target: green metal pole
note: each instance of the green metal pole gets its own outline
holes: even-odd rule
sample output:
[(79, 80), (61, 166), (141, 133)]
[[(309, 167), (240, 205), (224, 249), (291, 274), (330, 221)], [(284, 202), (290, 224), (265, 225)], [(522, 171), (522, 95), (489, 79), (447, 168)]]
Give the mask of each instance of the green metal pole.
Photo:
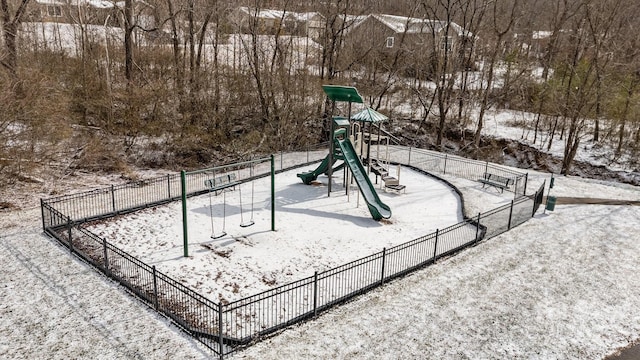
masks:
[(184, 257), (188, 257), (188, 238), (187, 221), (186, 188), (186, 174), (183, 169), (181, 172), (181, 181), (182, 203), (182, 210), (183, 232), (183, 245)]
[[(334, 141), (334, 125), (333, 116), (331, 116), (330, 120), (330, 132), (329, 139), (330, 143), (329, 150), (329, 166), (327, 170), (328, 180), (328, 197), (332, 196), (331, 195), (332, 182), (333, 170), (333, 156), (335, 146)], [(335, 104), (335, 100), (333, 103)]]
[(275, 231), (275, 172), (274, 157), (272, 153), (271, 158), (271, 231)]

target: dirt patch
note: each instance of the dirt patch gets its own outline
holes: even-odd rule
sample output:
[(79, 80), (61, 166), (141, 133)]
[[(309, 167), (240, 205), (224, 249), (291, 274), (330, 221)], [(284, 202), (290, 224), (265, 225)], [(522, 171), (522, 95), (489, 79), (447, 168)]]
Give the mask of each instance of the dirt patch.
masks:
[(0, 211), (13, 210), (15, 210), (19, 208), (12, 203), (3, 201), (0, 201)]

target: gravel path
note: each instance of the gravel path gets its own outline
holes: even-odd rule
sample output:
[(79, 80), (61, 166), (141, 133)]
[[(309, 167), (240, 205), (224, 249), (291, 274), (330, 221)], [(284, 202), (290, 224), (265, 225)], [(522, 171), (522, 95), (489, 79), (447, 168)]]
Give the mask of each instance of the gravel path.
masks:
[[(640, 206), (640, 201), (623, 200), (595, 198), (568, 197), (556, 197), (556, 204), (574, 204), (597, 205), (625, 205)], [(546, 204), (546, 199), (544, 201)]]

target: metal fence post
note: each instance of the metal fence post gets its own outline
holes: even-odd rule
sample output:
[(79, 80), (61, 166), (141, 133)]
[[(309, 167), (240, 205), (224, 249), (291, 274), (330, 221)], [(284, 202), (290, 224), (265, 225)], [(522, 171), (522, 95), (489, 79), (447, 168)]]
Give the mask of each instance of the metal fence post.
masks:
[(187, 198), (186, 173), (183, 169), (180, 174), (181, 174), (181, 183), (182, 211), (183, 233), (183, 253), (184, 257), (188, 257), (188, 233), (187, 226), (188, 222), (187, 217)]
[(156, 267), (154, 264), (152, 267), (153, 282), (154, 300), (154, 304), (156, 311), (159, 309), (158, 293), (157, 282), (157, 272)]
[(476, 244), (479, 240), (479, 235), (480, 225), (481, 213), (478, 213), (478, 215), (476, 223)]
[(412, 149), (413, 148), (409, 147), (408, 163), (408, 165), (411, 165), (411, 153)]
[(513, 209), (514, 202), (515, 201), (511, 200), (511, 204), (509, 216), (508, 223), (508, 230), (512, 229), (511, 228), (512, 219)]
[[(541, 186), (540, 190), (536, 191), (535, 198), (532, 210), (531, 218), (533, 218), (538, 207), (540, 205), (543, 203), (544, 191), (544, 190), (546, 186), (546, 180), (544, 180), (543, 183), (542, 188)], [(538, 203), (538, 197), (540, 197), (540, 201)]]
[(113, 213), (116, 213), (116, 209), (115, 194), (114, 185), (111, 185), (111, 191), (112, 205)]
[(319, 272), (315, 271), (314, 276), (314, 286), (313, 301), (314, 317), (318, 316), (317, 315), (317, 310), (318, 290), (318, 273)]
[(523, 195), (526, 195), (527, 188), (528, 182), (528, 173), (525, 174), (525, 179), (524, 186)]
[(171, 181), (170, 174), (167, 174), (167, 184), (168, 196), (167, 200), (171, 199)]
[(435, 243), (434, 245), (433, 262), (434, 264), (436, 261), (437, 251), (437, 247), (439, 235), (439, 229), (436, 229)]
[(483, 172), (487, 173), (488, 171), (488, 161), (486, 161), (485, 164), (485, 171)]
[(41, 213), (42, 225), (43, 232), (46, 231), (45, 219), (44, 210), (44, 202), (42, 198), (40, 200)]
[(74, 249), (73, 250), (72, 233), (72, 222), (71, 218), (68, 218), (68, 240), (70, 252), (73, 253)]
[(109, 266), (108, 254), (107, 247), (107, 243), (106, 238), (103, 238), (103, 251), (104, 261), (105, 273), (108, 275), (110, 273)]
[(381, 286), (384, 282), (385, 274), (385, 267), (386, 251), (386, 247), (384, 247), (382, 253), (382, 257), (381, 276), (381, 280), (380, 282)]
[(223, 325), (222, 321), (223, 317), (223, 307), (222, 302), (218, 302), (218, 320), (219, 326), (218, 330), (219, 334), (219, 359), (222, 360), (224, 359), (224, 352), (223, 345), (224, 347), (223, 338)]
[(447, 159), (447, 154), (445, 154), (444, 163), (443, 174), (446, 175)]
[(276, 202), (275, 195), (275, 171), (274, 156), (275, 155), (271, 154), (270, 159), (270, 164), (271, 190), (271, 231), (275, 231), (275, 200)]

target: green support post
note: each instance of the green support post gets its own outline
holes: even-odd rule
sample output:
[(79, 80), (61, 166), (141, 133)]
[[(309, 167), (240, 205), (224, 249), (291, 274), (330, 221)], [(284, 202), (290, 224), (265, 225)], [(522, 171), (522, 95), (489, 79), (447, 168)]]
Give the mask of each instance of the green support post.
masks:
[[(327, 170), (328, 182), (328, 197), (332, 196), (331, 195), (332, 181), (333, 172), (334, 152), (335, 147), (334, 140), (334, 129), (335, 129), (333, 117), (329, 117), (330, 125), (330, 129), (329, 140), (330, 144), (329, 149), (329, 165)], [(335, 101), (333, 101), (334, 106), (335, 108)]]
[(271, 231), (275, 231), (275, 186), (274, 184), (275, 174), (274, 155), (272, 154), (270, 159), (271, 161)]
[(188, 257), (188, 239), (187, 220), (186, 189), (186, 173), (183, 169), (181, 172), (181, 182), (182, 204), (182, 210), (183, 232), (183, 245), (184, 257)]

